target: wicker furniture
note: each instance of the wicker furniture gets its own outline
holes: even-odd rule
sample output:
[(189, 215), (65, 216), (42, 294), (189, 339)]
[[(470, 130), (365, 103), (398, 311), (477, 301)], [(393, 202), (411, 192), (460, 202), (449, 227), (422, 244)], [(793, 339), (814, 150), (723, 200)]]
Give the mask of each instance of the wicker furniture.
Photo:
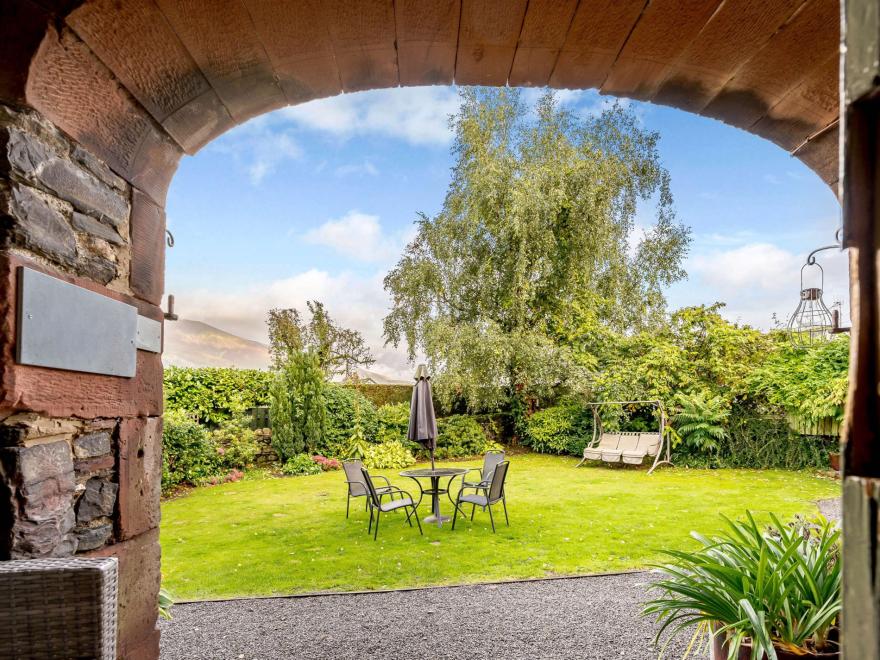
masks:
[(100, 660), (116, 659), (117, 613), (117, 558), (62, 558), (0, 561), (0, 658), (92, 658)]

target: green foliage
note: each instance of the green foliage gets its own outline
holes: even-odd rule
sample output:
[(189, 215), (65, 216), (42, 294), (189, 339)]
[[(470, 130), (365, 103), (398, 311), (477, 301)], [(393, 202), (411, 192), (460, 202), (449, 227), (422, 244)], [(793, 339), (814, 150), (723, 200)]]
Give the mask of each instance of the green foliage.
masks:
[[(463, 397), (470, 409), (496, 409), (510, 400), (516, 392), (529, 399), (551, 398), (561, 389), (579, 389), (584, 371), (568, 346), (554, 341), (553, 319), (566, 316), (576, 298), (587, 295), (601, 322), (622, 331), (644, 326), (664, 312), (663, 288), (685, 276), (681, 266), (689, 241), (689, 231), (674, 220), (668, 174), (659, 159), (658, 135), (644, 130), (633, 113), (617, 105), (596, 117), (581, 117), (558, 105), (550, 92), (532, 109), (523, 105), (519, 92), (506, 88), (496, 90), (462, 89), (462, 104), (452, 123), (455, 131), (453, 176), (442, 210), (434, 217), (420, 216), (417, 235), (384, 283), (392, 298), (392, 310), (384, 321), (385, 338), (396, 345), (405, 341), (412, 356), (424, 351), (435, 377), (436, 396), (447, 406), (456, 397)], [(657, 199), (657, 220), (634, 251), (630, 244), (639, 200)]]
[(378, 443), (367, 446), (363, 459), (363, 464), (370, 469), (399, 469), (407, 467), (415, 463), (415, 459), (410, 451), (402, 443), (395, 441)]
[(161, 617), (166, 620), (172, 620), (173, 616), (172, 617), (171, 609), (175, 602), (174, 598), (168, 590), (164, 588), (160, 588), (158, 596), (158, 612)]
[(322, 473), (322, 468), (309, 454), (301, 453), (292, 456), (282, 464), (282, 473), (287, 476), (306, 475), (313, 475)]
[(475, 456), (480, 455), (487, 451), (502, 448), (488, 438), (483, 428), (473, 417), (464, 415), (455, 415), (438, 420), (438, 435), (436, 445), (435, 456), (442, 459)]
[(322, 445), (310, 445), (309, 451), (330, 456), (350, 457), (347, 451), (352, 436), (359, 425), (364, 441), (369, 442), (375, 441), (378, 424), (376, 408), (365, 396), (355, 389), (334, 383), (326, 383), (324, 394), (327, 421), (325, 438)]
[(377, 407), (379, 407), (390, 404), (409, 403), (411, 399), (413, 387), (409, 385), (379, 384), (362, 382), (357, 385), (357, 389)]
[(600, 400), (659, 400), (669, 409), (674, 408), (676, 393), (698, 391), (720, 396), (728, 406), (735, 398), (749, 395), (751, 372), (775, 350), (773, 338), (752, 328), (728, 322), (718, 312), (724, 306), (719, 304), (684, 308), (673, 313), (667, 321), (651, 329), (631, 334), (619, 334), (601, 325), (594, 312), (586, 305), (576, 305), (569, 321), (558, 325), (559, 340), (571, 345), (580, 362), (590, 371), (591, 397)]
[(251, 428), (249, 417), (240, 416), (233, 419), (222, 422), (218, 428), (210, 432), (210, 437), (220, 457), (221, 464), (224, 468), (241, 470), (253, 467), (254, 461), (260, 449), (255, 433)]
[(527, 419), (524, 443), (539, 453), (582, 455), (584, 448), (592, 438), (593, 426), (592, 413), (581, 406), (568, 404), (549, 407), (536, 412)]
[(720, 395), (709, 397), (702, 393), (696, 392), (689, 395), (681, 392), (676, 395), (676, 401), (681, 407), (674, 420), (676, 432), (683, 443), (696, 452), (706, 454), (717, 454), (721, 443), (729, 436), (725, 426), (729, 416), (729, 409)]
[(295, 455), (307, 450), (313, 451), (324, 446), (327, 426), (326, 419), (324, 376), (316, 356), (310, 352), (290, 353), (282, 369), (277, 373), (270, 391), (270, 412), (272, 427), (272, 443), (281, 461), (285, 463)]
[(377, 431), (377, 440), (382, 442), (395, 440), (404, 443), (407, 441), (407, 433), (409, 424), (410, 410), (410, 403), (385, 404), (377, 409), (378, 430)]
[(718, 537), (706, 538), (696, 533), (691, 534), (703, 546), (695, 551), (669, 551), (672, 563), (659, 567), (664, 577), (654, 583), (652, 590), (659, 592), (658, 597), (646, 603), (642, 614), (656, 617), (661, 624), (657, 640), (668, 630), (673, 636), (696, 625), (691, 647), (711, 639), (710, 626), (717, 621), (729, 643), (729, 659), (738, 658), (741, 644), (751, 642), (751, 660), (765, 658), (776, 660), (779, 649), (799, 656), (833, 649), (828, 640), (830, 630), (836, 623), (841, 610), (840, 530), (827, 521), (811, 524), (784, 525), (774, 516), (770, 530), (762, 531), (749, 512), (747, 522), (727, 521), (728, 529)]
[(827, 418), (842, 420), (848, 382), (849, 350), (849, 336), (838, 336), (831, 341), (805, 350), (794, 349), (787, 343), (782, 344), (775, 352), (754, 371), (750, 379), (750, 385), (755, 393), (764, 397), (771, 404), (782, 408), (794, 417), (811, 422)]
[(729, 436), (719, 455), (719, 463), (726, 467), (775, 468), (798, 470), (813, 468), (827, 469), (829, 465), (829, 451), (839, 451), (839, 438), (801, 435), (793, 431), (784, 416), (768, 414), (748, 404), (734, 404), (728, 422)]
[(370, 367), (375, 361), (360, 332), (342, 327), (331, 319), (323, 304), (318, 301), (306, 301), (310, 319), (307, 324), (296, 309), (273, 309), (269, 311), (267, 321), (271, 355), (275, 369), (281, 369), (289, 354), (306, 351), (314, 354), (321, 369), (328, 378), (338, 375), (353, 376), (358, 366)]
[(193, 415), (199, 423), (216, 424), (240, 414), (253, 407), (267, 404), (269, 400), (269, 389), (273, 374), (264, 371), (227, 368), (191, 368), (169, 367), (164, 372), (165, 411), (181, 410)]
[(223, 469), (222, 461), (210, 436), (206, 429), (197, 423), (194, 418), (179, 410), (165, 412), (163, 430), (163, 457), (162, 490), (167, 493), (182, 484), (196, 484), (204, 480), (222, 473)]

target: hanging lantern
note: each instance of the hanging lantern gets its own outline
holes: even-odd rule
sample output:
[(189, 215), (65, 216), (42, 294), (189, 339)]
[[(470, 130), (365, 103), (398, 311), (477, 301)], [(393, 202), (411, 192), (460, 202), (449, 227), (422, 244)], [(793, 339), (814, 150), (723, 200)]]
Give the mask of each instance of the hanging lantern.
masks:
[[(788, 328), (790, 339), (796, 348), (808, 348), (828, 340), (835, 331), (835, 325), (830, 311), (822, 299), (824, 283), (824, 271), (812, 256), (801, 268), (801, 282), (800, 301), (795, 311), (789, 319)], [(820, 287), (804, 287), (804, 269), (810, 266), (819, 268), (820, 282)]]

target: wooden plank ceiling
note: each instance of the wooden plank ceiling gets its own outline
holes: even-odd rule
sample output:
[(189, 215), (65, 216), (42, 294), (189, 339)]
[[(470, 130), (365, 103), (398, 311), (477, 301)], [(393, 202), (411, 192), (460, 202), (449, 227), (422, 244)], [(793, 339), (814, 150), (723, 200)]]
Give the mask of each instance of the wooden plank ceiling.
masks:
[[(236, 123), (281, 106), (344, 92), (401, 85), (466, 84), (597, 88), (603, 93), (660, 103), (715, 118), (768, 139), (801, 159), (831, 185), (837, 181), (837, 147), (839, 8), (837, 0), (288, 0), (89, 0), (65, 16), (53, 53), (67, 62), (88, 57), (98, 60), (81, 66), (106, 66), (139, 106), (185, 152), (191, 153)], [(69, 44), (73, 40), (85, 43), (80, 51)], [(38, 60), (30, 75), (42, 75)]]

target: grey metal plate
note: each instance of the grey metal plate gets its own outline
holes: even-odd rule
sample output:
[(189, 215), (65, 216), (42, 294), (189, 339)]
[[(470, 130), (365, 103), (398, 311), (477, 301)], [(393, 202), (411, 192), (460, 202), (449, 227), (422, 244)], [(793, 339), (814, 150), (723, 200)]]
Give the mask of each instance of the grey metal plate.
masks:
[(136, 349), (137, 311), (135, 307), (27, 268), (19, 267), (17, 349), (17, 361), (22, 364), (117, 376), (134, 377), (136, 368)]
[(137, 316), (137, 349), (157, 353), (161, 352), (162, 346), (162, 322), (139, 315)]

